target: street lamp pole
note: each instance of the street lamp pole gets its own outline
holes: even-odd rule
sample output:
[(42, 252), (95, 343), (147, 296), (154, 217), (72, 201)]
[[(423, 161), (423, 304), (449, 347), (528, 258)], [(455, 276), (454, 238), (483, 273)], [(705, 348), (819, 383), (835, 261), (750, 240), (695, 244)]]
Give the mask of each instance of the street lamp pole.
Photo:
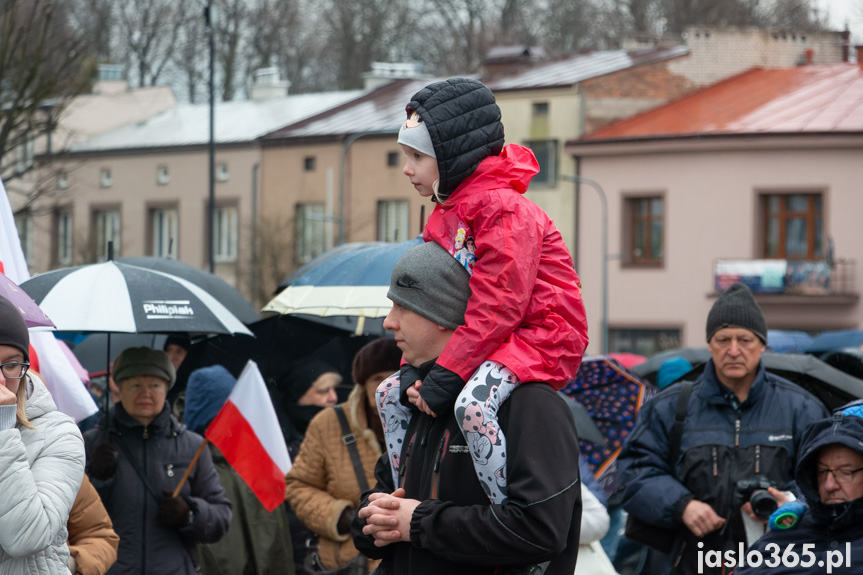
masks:
[(213, 0), (208, 0), (205, 13), (208, 30), (209, 60), (209, 77), (208, 81), (209, 97), (209, 140), (208, 144), (209, 166), (209, 192), (208, 199), (209, 235), (209, 271), (214, 274), (215, 262), (215, 224), (214, 220), (215, 212), (215, 137), (214, 133), (215, 123), (215, 111), (214, 54), (215, 50), (214, 43), (215, 27), (213, 5)]
[(608, 331), (608, 230), (608, 209), (606, 196), (600, 184), (594, 180), (581, 176), (575, 176), (561, 175), (561, 179), (578, 184), (581, 183), (585, 184), (596, 190), (600, 198), (602, 223), (601, 234), (601, 280), (602, 284), (601, 297), (601, 332), (602, 342), (601, 349), (603, 355), (607, 354), (609, 349), (608, 340), (609, 336)]

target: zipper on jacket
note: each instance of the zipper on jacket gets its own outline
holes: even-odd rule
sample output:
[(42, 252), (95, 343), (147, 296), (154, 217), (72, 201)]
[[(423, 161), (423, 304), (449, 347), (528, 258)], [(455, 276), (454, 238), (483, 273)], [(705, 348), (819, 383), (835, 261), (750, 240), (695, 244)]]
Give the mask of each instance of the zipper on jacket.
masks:
[(417, 434), (414, 434), (409, 441), (406, 452), (405, 453), (405, 457), (399, 462), (398, 483), (395, 487), (403, 487), (405, 480), (406, 469), (408, 461), (410, 457), (413, 444)]
[(439, 485), (440, 473), (439, 473), (444, 453), (448, 438), (448, 432), (445, 432), (441, 438), (435, 459), (433, 469), (433, 479), (431, 493), (431, 499), (437, 499), (437, 494)]
[(718, 454), (717, 447), (713, 446), (711, 449), (712, 453), (712, 468), (714, 477), (718, 476)]
[(756, 445), (755, 448), (755, 468), (754, 470), (755, 474), (760, 474), (760, 445)]
[(735, 420), (735, 447), (739, 447), (739, 439), (741, 423), (739, 418)]
[(148, 427), (146, 426), (144, 426), (143, 431), (143, 436), (142, 434), (143, 439), (147, 439), (149, 438), (148, 431)]

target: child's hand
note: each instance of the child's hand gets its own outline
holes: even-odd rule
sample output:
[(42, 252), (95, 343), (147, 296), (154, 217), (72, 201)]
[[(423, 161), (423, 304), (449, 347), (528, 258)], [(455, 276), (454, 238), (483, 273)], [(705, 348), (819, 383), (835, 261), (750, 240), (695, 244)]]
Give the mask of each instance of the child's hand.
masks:
[(417, 407), (421, 411), (436, 418), (436, 415), (428, 406), (418, 391), (423, 383), (418, 379), (412, 386), (408, 388), (406, 392), (409, 401)]

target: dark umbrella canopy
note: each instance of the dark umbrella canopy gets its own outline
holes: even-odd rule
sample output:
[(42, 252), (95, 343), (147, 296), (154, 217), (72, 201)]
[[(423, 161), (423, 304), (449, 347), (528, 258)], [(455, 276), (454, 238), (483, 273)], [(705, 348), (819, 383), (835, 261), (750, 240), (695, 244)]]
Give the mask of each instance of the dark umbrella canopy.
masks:
[(113, 261), (58, 270), (38, 275), (20, 285), (53, 320), (58, 331), (119, 333), (250, 333), (244, 324), (213, 296), (191, 282), (170, 274)]
[(821, 354), (820, 359), (826, 363), (852, 376), (863, 379), (863, 350), (856, 348), (848, 348)]
[(684, 359), (694, 366), (700, 365), (706, 362), (710, 357), (710, 353), (706, 347), (701, 348), (680, 348), (662, 351), (650, 356), (646, 361), (634, 366), (631, 370), (633, 374), (652, 383), (656, 383), (659, 370), (663, 363), (670, 359), (679, 357)]
[(238, 318), (242, 322), (247, 325), (261, 319), (255, 309), (238, 290), (216, 275), (177, 260), (165, 258), (147, 256), (145, 257), (131, 257), (119, 258), (114, 261), (163, 272), (183, 278), (202, 288), (213, 296)]
[(589, 442), (595, 444), (604, 444), (605, 439), (602, 433), (593, 420), (585, 407), (580, 403), (562, 392), (559, 392), (566, 400), (572, 414), (579, 440)]

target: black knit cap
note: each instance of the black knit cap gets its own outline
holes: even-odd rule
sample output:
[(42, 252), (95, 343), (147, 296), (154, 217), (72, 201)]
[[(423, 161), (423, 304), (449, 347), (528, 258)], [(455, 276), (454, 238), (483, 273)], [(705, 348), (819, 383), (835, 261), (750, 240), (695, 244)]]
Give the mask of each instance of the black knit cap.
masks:
[(26, 323), (18, 308), (11, 302), (4, 297), (0, 297), (0, 345), (5, 345), (17, 348), (22, 352), (25, 362), (29, 363), (29, 332)]
[(283, 376), (286, 386), (286, 399), (291, 403), (296, 403), (322, 374), (333, 372), (339, 374), (338, 370), (329, 364), (323, 361), (313, 357), (306, 357), (293, 363), (287, 373)]
[(716, 331), (729, 327), (735, 327), (747, 329), (754, 333), (762, 342), (766, 344), (767, 325), (762, 311), (751, 291), (746, 285), (739, 283), (734, 283), (726, 289), (713, 305), (708, 315), (706, 329), (708, 343)]

